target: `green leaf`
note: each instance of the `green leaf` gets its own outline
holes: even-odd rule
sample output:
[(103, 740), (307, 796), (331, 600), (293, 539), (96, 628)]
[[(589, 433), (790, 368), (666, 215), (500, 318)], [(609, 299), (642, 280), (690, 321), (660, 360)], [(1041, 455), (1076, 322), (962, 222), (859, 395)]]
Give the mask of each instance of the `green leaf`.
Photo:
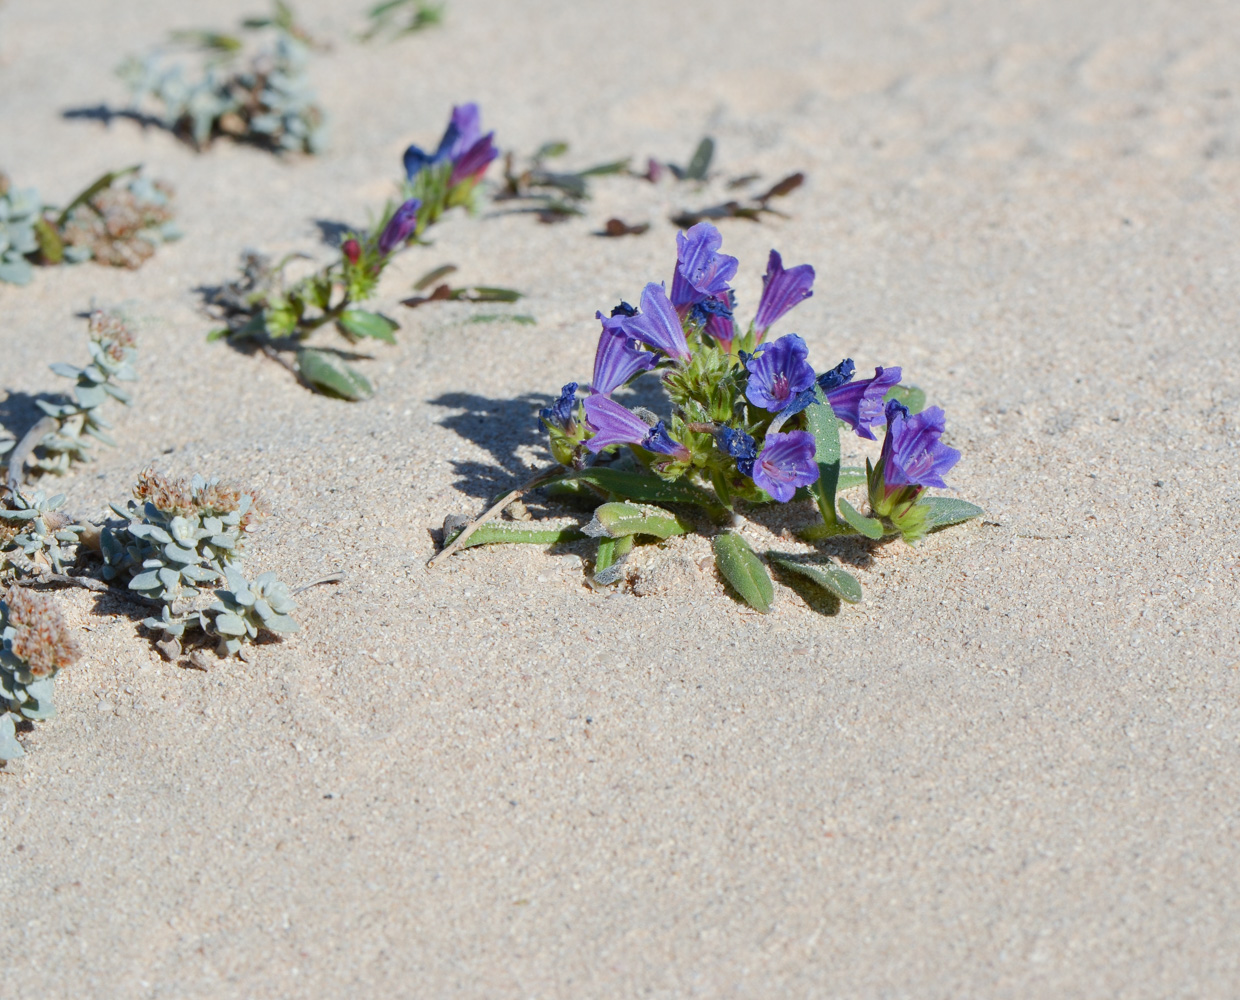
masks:
[(639, 534), (653, 536), (663, 539), (692, 531), (693, 527), (691, 522), (659, 507), (621, 502), (610, 502), (602, 505), (596, 509), (594, 519), (582, 529), (589, 536), (617, 538)]
[(377, 339), (390, 344), (395, 344), (394, 331), (400, 327), (396, 322), (380, 314), (362, 310), (346, 310), (336, 320), (338, 326), (347, 333), (355, 337)]
[(516, 302), (524, 296), (517, 290), (493, 286), (465, 286), (451, 290), (447, 298), (456, 301), (485, 302)]
[(595, 467), (585, 470), (568, 472), (545, 485), (568, 481), (584, 482), (621, 499), (649, 503), (686, 503), (704, 507), (720, 515), (723, 510), (713, 496), (704, 490), (684, 481), (668, 482), (654, 476), (628, 470)]
[[(577, 526), (569, 525), (547, 528), (530, 528), (523, 522), (490, 522), (480, 526), (461, 545), (462, 549), (486, 544), (509, 543), (552, 544), (577, 540), (586, 537)], [(448, 545), (459, 535), (459, 531), (444, 539), (444, 546)]]
[(441, 279), (457, 270), (457, 265), (451, 264), (446, 264), (433, 269), (422, 276), (413, 286), (414, 291), (420, 291), (424, 290)]
[(156, 589), (161, 585), (159, 575), (157, 570), (150, 570), (134, 576), (129, 583), (129, 589), (139, 591), (144, 591)]
[(849, 525), (864, 536), (874, 540), (881, 539), (883, 535), (883, 527), (882, 522), (875, 518), (867, 517), (858, 512), (847, 500), (839, 499), (840, 511), (845, 521)]
[(883, 401), (896, 400), (908, 408), (910, 415), (914, 415), (920, 412), (925, 408), (926, 400), (925, 392), (919, 387), (912, 385), (897, 385), (888, 390)]
[(247, 630), (244, 620), (232, 612), (221, 612), (214, 620), (214, 627), (220, 634), (238, 636), (246, 634)]
[(635, 538), (632, 534), (618, 538), (600, 537), (596, 558), (593, 583), (600, 586), (612, 585), (622, 577), (623, 563), (634, 547)]
[(752, 607), (763, 613), (769, 611), (774, 595), (773, 585), (766, 569), (743, 537), (736, 533), (728, 531), (715, 536), (713, 546), (717, 566), (724, 577), (742, 599)]
[(697, 147), (689, 164), (684, 173), (685, 178), (691, 180), (705, 180), (714, 154), (715, 146), (713, 139), (709, 137), (704, 137)]
[(839, 476), (837, 484), (837, 491), (868, 483), (865, 469), (858, 467), (842, 467), (839, 472)]
[(13, 717), (9, 712), (0, 713), (0, 760), (14, 760), (24, 756), (25, 752), (16, 738), (15, 726)]
[(93, 182), (73, 199), (63, 210), (57, 220), (56, 226), (58, 230), (63, 228), (66, 223), (71, 212), (79, 206), (89, 201), (104, 190), (112, 186), (115, 181), (125, 176), (135, 173), (141, 169), (141, 165), (135, 165), (124, 169), (106, 173)]
[(835, 513), (835, 501), (840, 475), (840, 446), (838, 421), (821, 388), (814, 385), (815, 402), (806, 409), (807, 426), (815, 441), (815, 458), (819, 471), (819, 479), (810, 486), (825, 524), (829, 526), (837, 524), (838, 520)]
[(929, 508), (926, 524), (926, 531), (934, 531), (978, 517), (984, 513), (983, 508), (972, 503), (955, 498), (943, 497), (929, 497), (921, 500), (916, 506)]
[(768, 550), (767, 557), (770, 562), (782, 569), (790, 571), (808, 579), (847, 603), (859, 603), (862, 599), (862, 591), (859, 583), (851, 574), (834, 566), (801, 561), (791, 556)]
[(625, 157), (624, 159), (596, 165), (580, 171), (577, 175), (583, 177), (609, 175), (621, 173), (628, 170), (630, 159)]
[(315, 349), (303, 348), (297, 351), (297, 361), (300, 374), (316, 388), (327, 394), (353, 401), (369, 398), (374, 393), (371, 384), (364, 376), (346, 364), (336, 355)]

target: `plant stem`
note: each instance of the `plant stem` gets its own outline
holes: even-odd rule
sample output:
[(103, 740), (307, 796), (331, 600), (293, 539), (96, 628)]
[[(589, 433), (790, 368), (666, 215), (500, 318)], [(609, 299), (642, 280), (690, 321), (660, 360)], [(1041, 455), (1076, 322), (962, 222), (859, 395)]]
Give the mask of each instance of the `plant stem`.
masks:
[(483, 524), (498, 515), (511, 503), (525, 493), (547, 482), (562, 473), (564, 469), (563, 465), (556, 464), (542, 471), (522, 485), (511, 491), (490, 508), (464, 528), (451, 543), (430, 559), (427, 564), (428, 568), (433, 568), (437, 562), (455, 552), (464, 542), (471, 535)]
[(7, 459), (8, 467), (5, 485), (13, 495), (20, 492), (25, 464), (43, 437), (57, 428), (58, 422), (55, 417), (45, 416), (29, 429), (9, 454)]

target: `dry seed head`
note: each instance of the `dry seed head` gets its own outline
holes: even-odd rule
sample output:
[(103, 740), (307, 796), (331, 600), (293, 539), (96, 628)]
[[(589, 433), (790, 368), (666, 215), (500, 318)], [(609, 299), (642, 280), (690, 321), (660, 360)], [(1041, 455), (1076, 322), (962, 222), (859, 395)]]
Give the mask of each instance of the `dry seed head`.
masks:
[(103, 345), (111, 358), (116, 361), (124, 361), (124, 349), (136, 346), (136, 339), (123, 318), (119, 313), (111, 310), (93, 309), (89, 318), (88, 332), (92, 339)]
[(3, 598), (8, 608), (8, 621), (17, 632), (10, 643), (13, 654), (27, 663), (31, 673), (40, 678), (71, 665), (80, 657), (80, 650), (53, 600), (48, 596), (12, 586)]
[(135, 498), (141, 501), (150, 502), (157, 510), (180, 516), (188, 516), (195, 513), (197, 509), (188, 483), (184, 480), (174, 480), (157, 471), (151, 466), (140, 473), (133, 490)]

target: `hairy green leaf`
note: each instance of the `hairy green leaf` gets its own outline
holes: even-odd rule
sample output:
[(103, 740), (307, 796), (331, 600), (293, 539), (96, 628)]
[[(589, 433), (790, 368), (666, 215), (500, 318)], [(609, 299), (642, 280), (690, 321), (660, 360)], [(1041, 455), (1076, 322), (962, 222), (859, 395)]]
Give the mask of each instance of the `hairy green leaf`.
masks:
[(610, 502), (602, 505), (596, 509), (594, 519), (582, 529), (589, 536), (616, 538), (638, 534), (654, 536), (663, 539), (692, 531), (693, 527), (691, 522), (659, 507), (621, 502)]
[(882, 538), (884, 529), (881, 521), (875, 518), (865, 516), (860, 513), (846, 500), (840, 498), (839, 503), (840, 512), (847, 524), (866, 537), (876, 540)]
[(390, 344), (395, 344), (394, 331), (399, 328), (397, 323), (383, 315), (363, 310), (345, 310), (336, 321), (339, 327), (347, 333), (355, 337), (377, 339)]
[(909, 411), (910, 415), (914, 415), (924, 410), (926, 403), (926, 396), (924, 391), (917, 386), (900, 384), (892, 387), (884, 397), (884, 401), (895, 400), (903, 404)]
[(806, 578), (848, 603), (859, 603), (862, 598), (862, 591), (859, 583), (851, 574), (837, 567), (811, 562), (802, 561), (798, 558), (768, 550), (767, 557), (770, 562), (777, 566)]
[(301, 375), (316, 388), (327, 394), (353, 401), (369, 398), (373, 393), (373, 387), (365, 377), (345, 363), (335, 354), (310, 348), (302, 348), (297, 351), (298, 368)]
[(985, 511), (981, 507), (963, 500), (946, 497), (928, 497), (919, 501), (918, 505), (929, 508), (926, 525), (926, 531), (935, 531), (982, 515)]
[[(478, 527), (461, 545), (462, 549), (486, 544), (509, 543), (550, 544), (577, 540), (586, 537), (577, 526), (569, 525), (547, 528), (531, 528), (524, 522), (489, 522)], [(448, 545), (459, 535), (459, 530), (444, 538), (444, 546)]]
[(749, 545), (741, 535), (728, 531), (715, 536), (713, 543), (716, 564), (721, 574), (744, 601), (761, 613), (769, 612), (774, 596), (774, 589), (768, 572)]

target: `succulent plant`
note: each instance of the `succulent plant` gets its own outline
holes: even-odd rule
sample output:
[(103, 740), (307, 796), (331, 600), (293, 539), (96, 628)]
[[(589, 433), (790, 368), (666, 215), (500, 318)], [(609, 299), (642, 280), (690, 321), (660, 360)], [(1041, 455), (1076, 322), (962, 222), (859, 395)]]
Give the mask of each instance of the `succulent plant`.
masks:
[(40, 569), (63, 573), (67, 555), (62, 545), (75, 546), (84, 527), (73, 522), (72, 518), (60, 511), (67, 499), (63, 493), (48, 498), (42, 490), (28, 498), (20, 492), (11, 493), (5, 506), (0, 506), (0, 574), (20, 571), (20, 567), (5, 558), (4, 553), (20, 552), (32, 564)]
[(88, 332), (91, 363), (81, 368), (65, 363), (57, 363), (50, 366), (55, 374), (75, 380), (72, 402), (52, 403), (39, 399), (36, 404), (57, 423), (55, 429), (45, 434), (38, 443), (45, 455), (35, 463), (38, 469), (48, 473), (64, 474), (73, 461), (86, 461), (90, 459), (91, 438), (115, 447), (115, 441), (107, 434), (112, 425), (102, 417), (102, 405), (110, 399), (128, 405), (133, 397), (116, 383), (136, 381), (137, 375), (134, 365), (137, 355), (136, 342), (126, 322), (118, 313), (95, 309), (90, 315)]
[(23, 756), (24, 752), (15, 737), (15, 722), (20, 719), (39, 720), (54, 715), (53, 694), (54, 677), (58, 671), (74, 663), (80, 657), (80, 650), (51, 597), (12, 586), (0, 599), (0, 760), (10, 760)]
[(199, 78), (191, 79), (185, 63), (166, 64), (159, 52), (127, 60), (117, 71), (130, 89), (135, 108), (158, 106), (157, 120), (201, 150), (218, 134), (253, 142), (278, 151), (320, 152), (325, 140), (325, 118), (306, 77), (309, 37), (293, 22), (288, 8), (278, 3), (276, 17), (249, 19), (244, 28), (270, 27), (275, 33), (274, 43), (252, 55), (247, 65), (239, 67), (235, 64), (245, 46), (240, 38), (211, 32), (182, 32), (178, 40), (193, 40), (210, 56)]
[(173, 222), (172, 187), (137, 174), (124, 183), (113, 182), (65, 211), (58, 226), (65, 261), (72, 263), (92, 259), (102, 264), (135, 269), (151, 257), (160, 244), (180, 238), (180, 231)]
[(36, 226), (42, 218), (42, 205), (37, 191), (33, 188), (13, 189), (4, 175), (0, 173), (0, 281), (21, 285), (27, 284), (32, 278), (32, 267), (27, 257), (37, 253), (40, 247)]
[[(112, 506), (126, 523), (104, 527), (100, 537), (104, 580), (127, 583), (128, 588), (160, 606), (160, 615), (148, 617), (143, 625), (164, 637), (157, 643), (170, 659), (180, 654), (185, 636), (198, 632), (218, 639), (220, 655), (234, 654), (257, 637), (259, 631), (290, 632), (298, 627), (287, 614), (296, 608), (287, 587), (269, 571), (249, 584), (240, 567), (247, 536), (270, 511), (265, 501), (255, 493), (197, 475), (188, 480), (175, 480), (149, 469), (141, 474), (134, 491), (136, 499), (124, 507)], [(215, 589), (216, 602), (207, 605), (205, 589), (223, 583), (232, 589)]]
[(278, 580), (274, 572), (266, 572), (250, 582), (234, 568), (226, 567), (225, 574), (230, 590), (216, 590), (217, 599), (208, 610), (216, 612), (210, 630), (219, 636), (221, 652), (234, 654), (239, 651), (243, 642), (256, 640), (260, 630), (282, 633), (297, 631), (298, 625), (288, 614), (297, 608), (286, 585)]

